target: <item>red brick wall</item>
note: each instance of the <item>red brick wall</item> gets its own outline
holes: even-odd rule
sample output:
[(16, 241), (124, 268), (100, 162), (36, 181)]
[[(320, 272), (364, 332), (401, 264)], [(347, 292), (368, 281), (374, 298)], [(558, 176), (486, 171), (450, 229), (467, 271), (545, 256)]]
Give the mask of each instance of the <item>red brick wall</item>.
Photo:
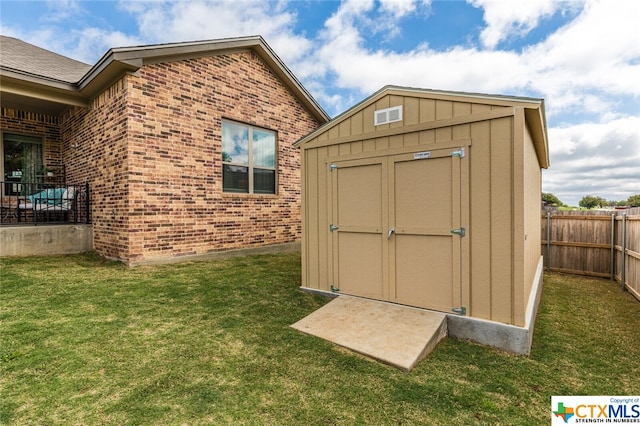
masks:
[[(301, 236), (300, 197), (300, 162), (298, 150), (293, 147), (294, 142), (320, 125), (283, 85), (258, 56), (251, 52), (240, 52), (232, 54), (144, 66), (136, 77), (129, 77), (128, 107), (129, 128), (129, 261), (133, 262), (163, 257), (195, 254), (300, 241)], [(224, 118), (266, 128), (276, 132), (278, 140), (278, 195), (247, 195), (222, 193), (221, 122)]]
[(71, 183), (80, 183), (89, 182), (91, 205), (91, 217), (94, 227), (94, 249), (101, 255), (126, 261), (129, 256), (128, 231), (128, 168), (126, 82), (128, 77), (124, 77), (118, 81), (90, 102), (89, 108), (73, 108), (64, 113), (61, 118), (61, 132), (64, 162), (67, 166), (67, 180)]
[[(137, 74), (124, 77), (91, 102), (90, 109), (75, 108), (64, 114), (61, 121), (62, 149), (70, 180), (90, 181), (95, 250), (100, 254), (132, 263), (162, 258), (300, 241), (301, 234), (300, 191), (300, 154), (292, 144), (320, 124), (297, 100), (255, 53), (247, 51), (226, 55), (156, 64), (144, 66)], [(243, 195), (222, 193), (221, 122), (225, 118), (276, 131), (278, 140), (278, 189), (276, 195)]]

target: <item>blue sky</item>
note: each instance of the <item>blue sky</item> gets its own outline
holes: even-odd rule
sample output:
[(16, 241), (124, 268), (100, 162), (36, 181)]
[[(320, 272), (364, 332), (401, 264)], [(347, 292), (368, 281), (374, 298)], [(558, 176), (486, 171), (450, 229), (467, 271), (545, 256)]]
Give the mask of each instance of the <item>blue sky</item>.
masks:
[(548, 121), (551, 168), (543, 173), (543, 192), (552, 192), (567, 204), (576, 205), (583, 195), (596, 195), (609, 200), (621, 200), (640, 192), (640, 0), (481, 0), (437, 1), (433, 0), (275, 1), (255, 0), (195, 1), (81, 1), (77, 0), (37, 1), (1, 1), (0, 6), (0, 32), (93, 65), (111, 47), (116, 47), (261, 34), (329, 114), (334, 117), (387, 84), (446, 90), (544, 98)]

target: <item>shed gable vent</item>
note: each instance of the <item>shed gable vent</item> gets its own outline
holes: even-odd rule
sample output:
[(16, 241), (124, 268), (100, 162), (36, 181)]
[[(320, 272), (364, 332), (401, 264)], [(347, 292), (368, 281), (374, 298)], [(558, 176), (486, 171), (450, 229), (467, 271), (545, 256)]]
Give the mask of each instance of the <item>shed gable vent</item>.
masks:
[(379, 125), (386, 124), (399, 121), (402, 121), (402, 106), (397, 106), (393, 107), (374, 111), (374, 125)]

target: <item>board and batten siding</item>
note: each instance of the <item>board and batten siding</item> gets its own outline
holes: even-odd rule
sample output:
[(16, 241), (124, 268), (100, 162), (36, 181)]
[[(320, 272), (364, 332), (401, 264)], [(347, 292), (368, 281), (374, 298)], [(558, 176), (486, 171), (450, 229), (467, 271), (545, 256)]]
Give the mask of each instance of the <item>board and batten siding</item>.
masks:
[[(525, 310), (540, 257), (539, 230), (539, 216), (540, 166), (526, 122), (524, 109), (499, 100), (488, 104), (474, 98), (437, 96), (424, 97), (391, 92), (350, 114), (338, 117), (312, 139), (305, 140), (302, 145), (303, 213), (303, 276), (302, 287), (331, 292), (331, 235), (329, 231), (331, 212), (328, 159), (354, 159), (450, 148), (465, 147), (469, 168), (461, 179), (468, 179), (467, 194), (462, 194), (462, 222), (468, 231), (462, 250), (462, 300), (469, 316), (522, 326), (525, 320)], [(403, 120), (374, 127), (374, 111), (399, 105), (403, 106)]]

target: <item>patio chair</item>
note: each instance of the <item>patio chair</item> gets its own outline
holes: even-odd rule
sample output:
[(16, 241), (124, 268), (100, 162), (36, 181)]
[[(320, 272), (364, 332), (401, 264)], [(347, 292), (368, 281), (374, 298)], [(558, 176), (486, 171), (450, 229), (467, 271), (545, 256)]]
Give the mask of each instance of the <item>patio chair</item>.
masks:
[[(76, 210), (77, 204), (76, 200), (77, 192), (75, 186), (69, 186), (60, 188), (50, 188), (29, 196), (19, 204), (18, 209), (24, 211), (24, 216), (26, 219), (26, 211), (33, 210), (34, 217), (34, 221), (38, 222), (38, 216), (42, 215), (45, 221), (50, 220), (54, 214), (60, 213), (64, 215), (65, 221), (69, 212), (73, 212), (75, 222), (77, 219), (77, 214)], [(18, 220), (22, 216), (19, 211)]]

